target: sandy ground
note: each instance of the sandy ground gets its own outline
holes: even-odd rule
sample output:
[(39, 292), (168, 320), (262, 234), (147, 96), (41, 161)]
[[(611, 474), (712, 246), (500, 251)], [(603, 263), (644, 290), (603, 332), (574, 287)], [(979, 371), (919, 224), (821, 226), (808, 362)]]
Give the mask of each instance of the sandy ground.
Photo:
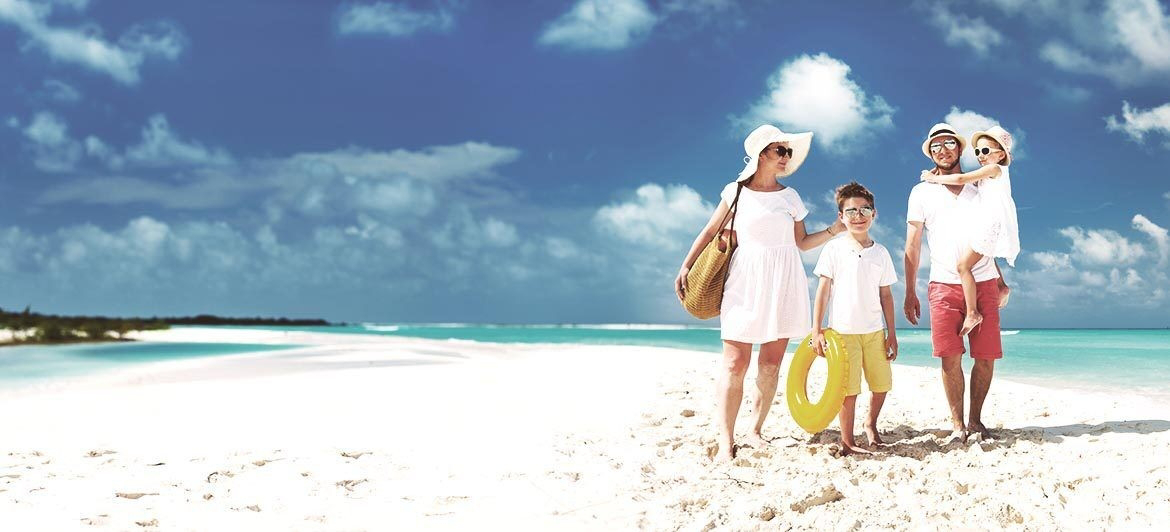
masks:
[(305, 347), (275, 352), (155, 364), (130, 371), (0, 393), (0, 530), (69, 529), (158, 530), (418, 530), (833, 529), (966, 527), (976, 529), (1160, 528), (1170, 511), (1170, 407), (1147, 397), (1042, 388), (996, 379), (984, 415), (996, 438), (991, 442), (946, 443), (949, 423), (937, 370), (896, 366), (895, 382), (880, 423), (888, 445), (872, 456), (838, 456), (836, 426), (815, 436), (804, 433), (791, 419), (781, 393), (764, 430), (772, 443), (765, 449), (742, 448), (732, 464), (715, 465), (711, 412), (716, 354), (652, 348), (493, 345), (366, 336), (188, 328), (142, 334), (150, 340), (294, 343)]

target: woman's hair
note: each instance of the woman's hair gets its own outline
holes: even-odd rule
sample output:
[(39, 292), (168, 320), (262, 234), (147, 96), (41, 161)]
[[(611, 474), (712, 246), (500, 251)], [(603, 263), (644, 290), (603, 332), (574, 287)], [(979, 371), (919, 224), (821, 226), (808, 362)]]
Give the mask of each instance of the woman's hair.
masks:
[(867, 188), (852, 180), (850, 183), (841, 186), (836, 189), (836, 200), (839, 212), (842, 209), (844, 201), (850, 198), (862, 198), (868, 201), (871, 206), (876, 208), (873, 194)]

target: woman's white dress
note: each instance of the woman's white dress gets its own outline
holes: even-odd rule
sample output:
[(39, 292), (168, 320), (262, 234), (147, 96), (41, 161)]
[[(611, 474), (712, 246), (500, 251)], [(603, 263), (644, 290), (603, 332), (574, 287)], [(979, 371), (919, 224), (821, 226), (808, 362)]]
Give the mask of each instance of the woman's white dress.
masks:
[(979, 204), (980, 214), (978, 222), (974, 225), (970, 243), (971, 249), (984, 256), (1005, 258), (1014, 268), (1014, 261), (1020, 251), (1018, 224), (1016, 206), (1012, 197), (1009, 167), (1001, 165), (999, 177), (982, 179), (979, 184)]
[[(803, 220), (808, 212), (798, 193), (790, 187), (775, 192), (756, 192), (744, 187), (740, 196), (734, 225), (739, 245), (732, 256), (721, 307), (721, 339), (758, 344), (789, 338), (804, 337), (811, 328), (809, 287), (798, 247), (795, 243), (794, 223)], [(733, 182), (722, 190), (721, 199), (729, 206), (734, 200), (738, 183)]]

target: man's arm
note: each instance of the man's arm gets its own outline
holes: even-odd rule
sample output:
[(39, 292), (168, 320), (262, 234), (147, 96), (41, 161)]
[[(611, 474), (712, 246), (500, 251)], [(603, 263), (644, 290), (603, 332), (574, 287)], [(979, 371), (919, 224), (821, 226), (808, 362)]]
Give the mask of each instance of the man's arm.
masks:
[(917, 325), (921, 314), (921, 307), (916, 292), (916, 283), (920, 260), (920, 253), (924, 222), (918, 221), (908, 221), (907, 228), (907, 233), (904, 253), (905, 293), (904, 311), (907, 319), (912, 325)]

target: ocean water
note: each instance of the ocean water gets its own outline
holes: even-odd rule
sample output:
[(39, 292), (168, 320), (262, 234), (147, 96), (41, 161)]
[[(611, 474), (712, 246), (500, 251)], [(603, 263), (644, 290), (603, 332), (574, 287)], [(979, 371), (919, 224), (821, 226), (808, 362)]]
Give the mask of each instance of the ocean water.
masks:
[[(1170, 398), (1170, 330), (1025, 329), (1003, 331), (1004, 358), (996, 364), (996, 374), (1013, 380), (1051, 386), (1109, 390), (1121, 389)], [(364, 324), (322, 327), (232, 327), (345, 334), (364, 334), (497, 343), (654, 346), (720, 353), (721, 347), (718, 328), (675, 325), (495, 325), (473, 324)], [(0, 388), (37, 379), (82, 375), (129, 365), (155, 361), (235, 354), (293, 347), (268, 345), (139, 342), (50, 346), (0, 347)], [(897, 364), (937, 368), (939, 363), (932, 356), (928, 329), (901, 329), (898, 334), (901, 349)], [(793, 341), (788, 351), (796, 349)]]
[[(1170, 395), (1170, 330), (1064, 329), (1003, 330), (1002, 340), (1005, 357), (996, 364), (996, 374), (1018, 381), (1053, 386), (1073, 386), (1106, 390), (1125, 389), (1152, 395)], [(689, 349), (719, 353), (722, 346), (717, 328), (664, 325), (490, 325), (464, 324), (365, 324), (361, 325), (320, 328), (324, 332), (339, 332), (488, 342), (652, 346)], [(929, 329), (900, 329), (898, 333), (900, 353), (896, 363), (935, 368), (940, 364), (932, 355)], [(789, 344), (789, 353), (795, 349), (796, 341)], [(970, 368), (969, 360), (963, 367)]]
[(154, 362), (267, 351), (297, 347), (289, 345), (146, 342), (111, 342), (107, 343), (13, 346), (0, 348), (0, 389), (16, 388), (62, 377), (75, 377)]

